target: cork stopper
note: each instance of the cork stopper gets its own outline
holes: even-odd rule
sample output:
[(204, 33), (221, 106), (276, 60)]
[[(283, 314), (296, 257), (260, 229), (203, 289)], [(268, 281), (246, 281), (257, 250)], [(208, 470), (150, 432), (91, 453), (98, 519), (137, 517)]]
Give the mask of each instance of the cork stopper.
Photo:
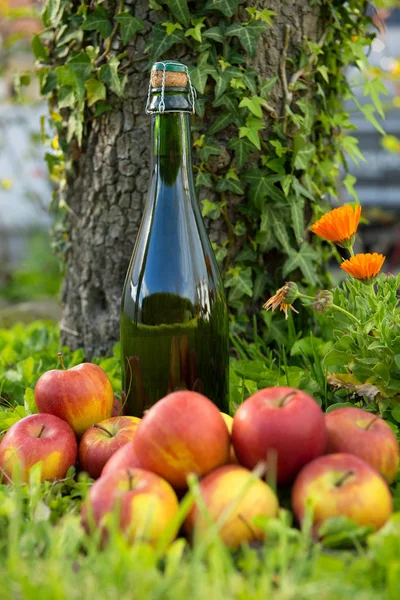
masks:
[(185, 65), (174, 61), (165, 61), (156, 63), (153, 65), (151, 73), (151, 87), (155, 88), (159, 88), (163, 87), (163, 76), (165, 70), (165, 88), (186, 88), (188, 81), (187, 69)]

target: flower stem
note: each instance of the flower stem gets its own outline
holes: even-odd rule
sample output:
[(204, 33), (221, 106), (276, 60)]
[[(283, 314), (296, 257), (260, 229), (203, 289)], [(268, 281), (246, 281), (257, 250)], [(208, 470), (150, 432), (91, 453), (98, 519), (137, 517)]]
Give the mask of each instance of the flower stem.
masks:
[[(330, 307), (330, 308), (341, 312), (357, 323), (359, 325), (361, 325), (361, 322), (353, 314), (342, 308), (334, 304), (333, 303)], [(301, 299), (314, 300), (314, 297), (312, 296), (307, 295), (303, 294), (299, 294), (298, 298)]]

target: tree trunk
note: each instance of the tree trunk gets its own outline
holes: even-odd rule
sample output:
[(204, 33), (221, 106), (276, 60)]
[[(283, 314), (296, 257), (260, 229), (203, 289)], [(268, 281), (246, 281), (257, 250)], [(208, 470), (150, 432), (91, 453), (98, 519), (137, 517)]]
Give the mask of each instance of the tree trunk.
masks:
[[(66, 202), (70, 209), (68, 215), (71, 247), (67, 257), (66, 275), (62, 293), (61, 341), (72, 348), (82, 347), (87, 358), (106, 353), (119, 338), (119, 316), (121, 295), (125, 276), (139, 226), (150, 173), (150, 120), (145, 110), (149, 73), (143, 66), (146, 62), (140, 62), (154, 23), (165, 21), (165, 15), (159, 11), (150, 11), (147, 0), (124, 0), (134, 16), (144, 20), (146, 29), (135, 37), (129, 47), (129, 52), (135, 61), (125, 91), (124, 100), (114, 98), (114, 110), (90, 121), (84, 134), (81, 153), (75, 159), (67, 181)], [(286, 28), (290, 24), (290, 36), (287, 52), (288, 56), (297, 56), (306, 36), (315, 43), (321, 36), (321, 23), (318, 4), (310, 6), (308, 0), (259, 0), (246, 5), (274, 10), (273, 27), (261, 36), (256, 55), (251, 62), (264, 79), (279, 74)], [(226, 236), (224, 220), (210, 222), (210, 239), (219, 240)], [(279, 113), (284, 97), (282, 83), (275, 87), (273, 104)], [(123, 45), (118, 35), (113, 41), (113, 49), (118, 55)], [(178, 59), (193, 65), (194, 58), (182, 53)], [(178, 52), (171, 55), (177, 59)], [(290, 76), (290, 62), (287, 67)]]

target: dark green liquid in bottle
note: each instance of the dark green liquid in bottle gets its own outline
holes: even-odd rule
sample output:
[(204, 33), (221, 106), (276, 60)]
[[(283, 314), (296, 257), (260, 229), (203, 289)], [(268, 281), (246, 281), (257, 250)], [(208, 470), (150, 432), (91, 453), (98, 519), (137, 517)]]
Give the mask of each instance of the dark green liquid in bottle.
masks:
[[(125, 414), (141, 417), (146, 409), (172, 391), (184, 389), (197, 391), (208, 397), (224, 412), (228, 412), (228, 317), (223, 285), (201, 215), (194, 188), (191, 160), (191, 142), (189, 116), (190, 107), (185, 90), (165, 89), (165, 113), (152, 115), (153, 163), (148, 196), (141, 224), (124, 286), (121, 316), (121, 355), (123, 378), (123, 389), (126, 393)], [(172, 107), (178, 105), (180, 112), (167, 112)]]

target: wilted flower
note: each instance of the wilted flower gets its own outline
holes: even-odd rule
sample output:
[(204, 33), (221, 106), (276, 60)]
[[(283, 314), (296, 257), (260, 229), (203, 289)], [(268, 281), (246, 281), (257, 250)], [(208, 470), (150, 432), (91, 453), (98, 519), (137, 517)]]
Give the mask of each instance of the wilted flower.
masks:
[(286, 282), (284, 286), (277, 291), (262, 307), (266, 310), (270, 309), (275, 310), (279, 306), (281, 311), (285, 312), (285, 318), (288, 319), (288, 310), (289, 308), (294, 312), (298, 313), (298, 311), (293, 308), (292, 304), (296, 299), (299, 295), (298, 287), (295, 283), (291, 282)]
[(361, 205), (354, 205), (346, 204), (327, 213), (316, 222), (311, 228), (314, 233), (323, 238), (334, 243), (347, 247), (352, 245), (354, 236), (357, 230), (361, 213)]
[(358, 280), (369, 281), (373, 279), (380, 271), (386, 257), (381, 254), (373, 253), (374, 254), (367, 253), (365, 254), (358, 254), (343, 262), (339, 267)]
[(333, 304), (333, 293), (328, 290), (320, 290), (316, 294), (312, 303), (311, 302), (311, 307), (318, 312), (321, 313), (327, 312), (331, 308)]

